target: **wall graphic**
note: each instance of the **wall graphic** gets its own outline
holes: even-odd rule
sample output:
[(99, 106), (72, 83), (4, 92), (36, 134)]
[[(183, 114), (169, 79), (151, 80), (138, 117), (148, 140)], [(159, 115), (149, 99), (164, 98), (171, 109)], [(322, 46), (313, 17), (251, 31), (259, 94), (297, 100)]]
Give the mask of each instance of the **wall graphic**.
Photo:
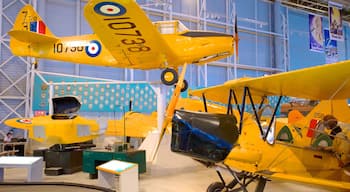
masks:
[(341, 16), (341, 11), (339, 8), (331, 6), (329, 6), (329, 21), (330, 37), (331, 39), (339, 41), (343, 41), (344, 39), (343, 32), (343, 28)]
[(327, 29), (324, 30), (325, 46), (325, 57), (326, 63), (333, 63), (338, 61), (338, 56), (339, 58), (337, 46), (337, 41), (331, 39), (329, 30)]
[[(148, 83), (118, 83), (110, 84), (108, 83), (104, 84), (103, 81), (99, 81), (81, 78), (68, 77), (45, 75), (45, 79), (49, 82), (59, 83), (80, 82), (80, 84), (57, 85), (53, 85), (53, 97), (70, 96), (77, 96), (82, 104), (80, 111), (107, 112), (121, 112), (124, 110), (128, 110), (129, 106), (129, 101), (132, 100), (132, 109), (136, 111), (148, 113), (156, 111), (157, 105), (157, 101), (156, 94)], [(33, 109), (35, 111), (49, 111), (49, 86), (42, 81), (37, 75), (35, 78)], [(86, 82), (92, 82), (96, 82), (96, 84), (89, 84)]]
[(309, 49), (312, 51), (322, 52), (324, 51), (323, 44), (324, 44), (323, 37), (322, 22), (322, 18), (321, 16), (313, 15), (309, 15)]

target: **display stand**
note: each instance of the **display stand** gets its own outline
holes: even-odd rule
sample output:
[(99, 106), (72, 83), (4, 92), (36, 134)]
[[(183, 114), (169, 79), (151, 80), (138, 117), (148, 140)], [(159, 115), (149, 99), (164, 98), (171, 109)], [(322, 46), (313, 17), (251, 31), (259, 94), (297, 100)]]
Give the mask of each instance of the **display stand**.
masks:
[(0, 182), (4, 182), (4, 168), (27, 168), (28, 170), (27, 177), (27, 181), (30, 182), (35, 182), (40, 181), (42, 180), (43, 170), (43, 158), (41, 157), (28, 157), (8, 156), (4, 156), (0, 157)]
[(138, 173), (138, 164), (131, 163), (117, 160), (112, 160), (108, 162), (96, 167), (98, 171), (98, 184), (103, 187), (115, 189), (120, 192), (138, 192), (139, 190)]
[(97, 175), (98, 171), (97, 172), (96, 167), (111, 160), (117, 160), (134, 163), (138, 164), (138, 173), (141, 174), (146, 172), (146, 154), (145, 150), (130, 150), (120, 152), (116, 152), (103, 149), (98, 149), (97, 148), (93, 149), (83, 150), (83, 171), (89, 173), (89, 178), (92, 179), (97, 179)]

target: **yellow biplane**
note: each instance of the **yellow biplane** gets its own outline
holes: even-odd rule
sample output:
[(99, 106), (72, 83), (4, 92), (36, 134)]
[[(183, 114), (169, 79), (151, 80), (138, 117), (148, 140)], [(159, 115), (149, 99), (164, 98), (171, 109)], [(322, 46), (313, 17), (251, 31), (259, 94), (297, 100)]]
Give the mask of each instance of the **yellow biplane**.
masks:
[(90, 0), (85, 7), (84, 12), (85, 17), (95, 33), (77, 36), (58, 37), (53, 34), (30, 5), (26, 5), (19, 13), (17, 17), (12, 30), (7, 33), (10, 35), (10, 47), (13, 54), (19, 56), (26, 56), (77, 63), (104, 66), (138, 69), (164, 69), (161, 75), (162, 82), (167, 85), (172, 85), (176, 83), (178, 79), (177, 69), (185, 63), (202, 64), (224, 58), (232, 54), (234, 41), (238, 44), (237, 31), (236, 29), (236, 39), (231, 35), (222, 33), (205, 31), (192, 31), (188, 29), (179, 21), (161, 21), (152, 23), (136, 2), (133, 0), (123, 0), (125, 1), (111, 0), (107, 1), (101, 0)]
[[(216, 170), (221, 181), (212, 183), (208, 188), (207, 192), (228, 191), (247, 191), (247, 186), (257, 180), (256, 192), (262, 192), (268, 180), (275, 179), (305, 183), (333, 189), (350, 190), (350, 111), (347, 104), (347, 100), (350, 96), (350, 61), (337, 62), (339, 63), (330, 64), (256, 78), (245, 78), (229, 81), (221, 85), (203, 89), (191, 91), (192, 95), (202, 97), (205, 105), (205, 101), (210, 100), (227, 104), (227, 114), (212, 113), (208, 110), (204, 112), (194, 112), (182, 110), (176, 110), (172, 119), (172, 136), (171, 147), (172, 151), (188, 156), (208, 166), (220, 167)], [(290, 113), (290, 115), (296, 114), (294, 119), (290, 117), (290, 122), (276, 117), (281, 100), (285, 96), (289, 96), (314, 100), (318, 100), (319, 104), (305, 117), (298, 113)], [(337, 121), (342, 130), (333, 136), (329, 129), (323, 127), (328, 123), (324, 118), (329, 115), (334, 116), (333, 123)], [(224, 168), (232, 174), (233, 178), (230, 182), (226, 182), (219, 168)], [(267, 98), (276, 95), (277, 101), (274, 106), (267, 104)]]
[(53, 115), (40, 116), (31, 118), (19, 118), (9, 119), (4, 122), (7, 126), (15, 128), (22, 129), (28, 131), (28, 136), (29, 138), (42, 143), (50, 145), (57, 144), (68, 144), (79, 143), (89, 141), (93, 139), (98, 136), (99, 128), (98, 123), (94, 120), (87, 119), (76, 114), (76, 113), (80, 108), (81, 104), (76, 97), (67, 96), (65, 97), (58, 97), (52, 99), (53, 105)]

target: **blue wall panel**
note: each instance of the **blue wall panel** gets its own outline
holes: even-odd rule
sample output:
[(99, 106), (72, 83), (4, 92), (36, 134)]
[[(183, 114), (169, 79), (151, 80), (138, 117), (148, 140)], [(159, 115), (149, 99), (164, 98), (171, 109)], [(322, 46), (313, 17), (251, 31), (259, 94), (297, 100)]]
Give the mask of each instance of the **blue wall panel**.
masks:
[(226, 68), (222, 67), (212, 66), (208, 66), (208, 86), (212, 86), (215, 85), (220, 84), (226, 81), (226, 77), (227, 75)]
[[(309, 21), (308, 18), (308, 14), (291, 10), (289, 12), (289, 33), (290, 55), (290, 70), (300, 69), (301, 68), (313, 66), (325, 63), (325, 53), (310, 51), (309, 48), (309, 40), (308, 25)], [(323, 27), (325, 26), (323, 21)]]
[(239, 39), (240, 37), (239, 46), (239, 63), (241, 63), (247, 65), (255, 65), (256, 60), (255, 56), (256, 52), (256, 39), (255, 35), (248, 33), (239, 33)]
[[(245, 18), (253, 20), (255, 20), (255, 0), (248, 0), (250, 1), (244, 0), (236, 0), (236, 9), (238, 18)], [(255, 24), (249, 22), (241, 21), (243, 20), (238, 20), (239, 27), (240, 26), (241, 26), (253, 28), (255, 27)]]

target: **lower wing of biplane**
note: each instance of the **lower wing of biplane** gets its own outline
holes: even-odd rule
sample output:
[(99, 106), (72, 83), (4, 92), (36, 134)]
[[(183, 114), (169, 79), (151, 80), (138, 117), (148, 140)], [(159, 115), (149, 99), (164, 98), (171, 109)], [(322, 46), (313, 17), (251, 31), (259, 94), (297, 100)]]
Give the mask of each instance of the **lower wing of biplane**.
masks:
[[(229, 81), (221, 85), (203, 89), (191, 91), (191, 95), (203, 98), (204, 104), (209, 100), (227, 104), (227, 114), (216, 114), (205, 111), (207, 113), (176, 110), (172, 120), (172, 138), (171, 145), (172, 151), (188, 156), (201, 162), (208, 166), (219, 166), (228, 170), (233, 175), (233, 180), (229, 182), (224, 182), (221, 172), (217, 169), (220, 181), (209, 185), (207, 192), (220, 191), (235, 191), (240, 190), (247, 191), (247, 185), (258, 179), (256, 191), (260, 192), (264, 190), (267, 180), (276, 178), (321, 186), (350, 190), (350, 177), (346, 168), (350, 166), (350, 141), (347, 136), (345, 129), (331, 138), (326, 131), (322, 132), (322, 138), (328, 138), (321, 141), (315, 137), (316, 130), (309, 127), (313, 124), (317, 125), (312, 118), (320, 119), (328, 113), (332, 114), (341, 121), (350, 122), (350, 118), (340, 114), (350, 114), (346, 101), (350, 96), (350, 60), (336, 63), (319, 66), (256, 78), (246, 78)], [(320, 102), (311, 115), (292, 121), (292, 124), (283, 123), (276, 117), (281, 100), (285, 96), (289, 96), (317, 100), (329, 100)], [(269, 96), (276, 96), (277, 103), (273, 106), (267, 105), (265, 101)]]

